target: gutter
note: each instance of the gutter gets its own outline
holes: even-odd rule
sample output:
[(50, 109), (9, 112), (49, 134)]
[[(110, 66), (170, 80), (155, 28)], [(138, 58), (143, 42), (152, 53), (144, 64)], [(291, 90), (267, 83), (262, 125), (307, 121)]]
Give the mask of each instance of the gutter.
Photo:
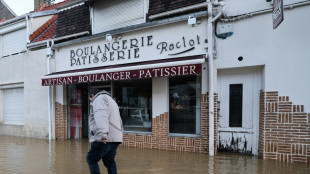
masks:
[(19, 16), (12, 19), (6, 21), (2, 23), (0, 23), (0, 29), (4, 26), (9, 25), (13, 25), (15, 23), (19, 22), (26, 19), (25, 18), (26, 15), (21, 15), (23, 16)]

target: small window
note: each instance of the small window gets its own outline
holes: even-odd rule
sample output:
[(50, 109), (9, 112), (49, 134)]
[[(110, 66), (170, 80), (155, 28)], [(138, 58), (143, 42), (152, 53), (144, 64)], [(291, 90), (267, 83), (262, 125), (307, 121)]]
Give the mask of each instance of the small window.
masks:
[(229, 127), (242, 127), (242, 107), (243, 89), (243, 84), (232, 84), (230, 85), (229, 102)]
[(200, 76), (180, 76), (178, 77), (173, 77), (169, 78), (169, 98), (170, 102), (169, 109), (169, 133), (186, 134), (200, 134), (200, 118), (201, 118), (200, 114), (201, 109), (200, 105), (201, 101), (201, 89)]

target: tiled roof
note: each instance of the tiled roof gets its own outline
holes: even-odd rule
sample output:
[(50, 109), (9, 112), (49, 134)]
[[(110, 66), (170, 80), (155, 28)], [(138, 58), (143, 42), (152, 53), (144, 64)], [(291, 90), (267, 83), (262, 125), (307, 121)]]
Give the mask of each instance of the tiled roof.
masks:
[(69, 3), (73, 1), (74, 0), (65, 0), (65, 1), (57, 3), (58, 4), (55, 4), (48, 6), (45, 4), (43, 5), (38, 9), (33, 12), (36, 12), (43, 11), (56, 9), (56, 8)]
[(29, 38), (31, 42), (36, 42), (45, 40), (54, 38), (56, 33), (57, 22), (58, 14), (55, 15), (43, 25), (32, 34), (31, 34)]
[(65, 10), (59, 12), (59, 17), (57, 21), (56, 37), (60, 37), (69, 35), (82, 32), (87, 31), (91, 32), (90, 17), (89, 7), (87, 5), (83, 4), (83, 5), (76, 6), (72, 8)]
[[(58, 14), (56, 14), (49, 20), (45, 23), (39, 28), (30, 35), (29, 38), (30, 42), (37, 42), (45, 40), (54, 38), (56, 34), (56, 33)], [(33, 12), (36, 12), (50, 10), (56, 9), (56, 8), (69, 3), (73, 1), (74, 0), (66, 0), (62, 2), (48, 6), (45, 4), (43, 5), (38, 9)]]

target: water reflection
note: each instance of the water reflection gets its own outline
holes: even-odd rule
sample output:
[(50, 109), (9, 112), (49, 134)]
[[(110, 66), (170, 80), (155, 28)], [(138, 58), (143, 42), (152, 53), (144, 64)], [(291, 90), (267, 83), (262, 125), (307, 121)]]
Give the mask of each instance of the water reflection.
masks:
[[(300, 163), (286, 163), (267, 160), (261, 160), (256, 157), (247, 155), (231, 154), (219, 154), (213, 158), (205, 154), (190, 153), (182, 152), (166, 151), (154, 149), (140, 149), (120, 146), (116, 159), (118, 167), (119, 174), (207, 174), (274, 174), (287, 174), (291, 173), (298, 174), (310, 174), (310, 164)], [(89, 144), (87, 140), (52, 141), (37, 139), (0, 135), (0, 174), (31, 174), (35, 173), (46, 174), (67, 174), (71, 173), (78, 174), (85, 174), (89, 173), (87, 164), (85, 160), (85, 156), (89, 149)], [(102, 163), (101, 166), (101, 173), (107, 173)]]

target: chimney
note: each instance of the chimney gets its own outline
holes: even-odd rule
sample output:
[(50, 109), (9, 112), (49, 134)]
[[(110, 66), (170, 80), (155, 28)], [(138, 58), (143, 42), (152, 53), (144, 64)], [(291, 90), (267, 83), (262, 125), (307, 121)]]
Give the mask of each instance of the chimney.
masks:
[(47, 5), (52, 5), (54, 2), (54, 0), (34, 0), (34, 10), (35, 10), (39, 9), (42, 5), (46, 4)]

